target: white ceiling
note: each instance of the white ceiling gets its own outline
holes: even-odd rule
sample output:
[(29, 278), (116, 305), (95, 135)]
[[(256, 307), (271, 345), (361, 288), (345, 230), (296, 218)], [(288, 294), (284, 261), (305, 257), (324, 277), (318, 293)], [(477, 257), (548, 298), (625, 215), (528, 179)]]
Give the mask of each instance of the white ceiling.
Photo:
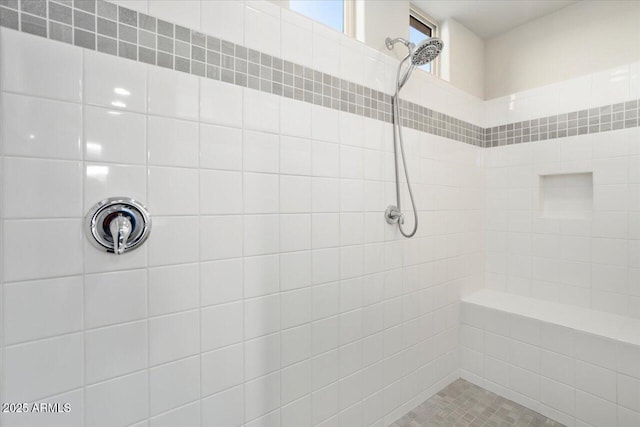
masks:
[(412, 0), (413, 4), (436, 20), (441, 21), (452, 18), (461, 23), (483, 39), (491, 38), (536, 18), (553, 12), (575, 2), (577, 0)]

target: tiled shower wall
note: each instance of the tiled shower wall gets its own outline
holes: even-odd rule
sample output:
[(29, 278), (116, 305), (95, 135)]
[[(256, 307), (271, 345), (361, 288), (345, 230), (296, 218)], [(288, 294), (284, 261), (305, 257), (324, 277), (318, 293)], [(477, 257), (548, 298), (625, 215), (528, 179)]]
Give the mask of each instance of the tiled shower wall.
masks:
[[(151, 65), (3, 28), (0, 32), (2, 106), (3, 360), (2, 402), (45, 401), (72, 404), (70, 414), (3, 414), (2, 425), (41, 425), (44, 419), (70, 425), (283, 425), (387, 425), (456, 377), (459, 294), (482, 287), (483, 172), (481, 148), (410, 128), (404, 131), (421, 222), (417, 238), (406, 240), (382, 220), (385, 207), (395, 199), (391, 126), (385, 121), (210, 78)], [(202, 2), (149, 2), (147, 12), (182, 4), (171, 12), (177, 23), (187, 25), (194, 6), (217, 25), (192, 27), (208, 34), (209, 27), (227, 34), (211, 34), (381, 91), (393, 82), (394, 62), (303, 18), (265, 2)], [(83, 215), (100, 199), (117, 195), (134, 197), (147, 205), (154, 221), (150, 239), (141, 249), (120, 257), (97, 252), (83, 236)], [(431, 99), (424, 107), (449, 113), (458, 99), (441, 90), (442, 110)], [(292, 47), (289, 32), (311, 43)], [(377, 65), (380, 74), (370, 73), (360, 60)], [(461, 100), (459, 109), (477, 117)]]
[[(577, 118), (573, 133), (555, 134), (554, 139), (488, 148), (486, 153), (486, 286), (490, 288), (640, 318), (640, 132), (637, 109), (640, 96), (640, 63), (635, 63), (487, 102), (486, 126), (525, 121), (551, 115), (586, 110), (588, 118)], [(588, 187), (573, 186), (566, 180), (564, 201), (574, 198), (572, 204), (576, 207), (583, 195), (589, 207), (583, 216), (568, 212), (549, 216), (544, 211), (545, 193), (542, 189), (540, 176), (572, 174), (591, 174)], [(545, 138), (552, 130), (544, 125)]]

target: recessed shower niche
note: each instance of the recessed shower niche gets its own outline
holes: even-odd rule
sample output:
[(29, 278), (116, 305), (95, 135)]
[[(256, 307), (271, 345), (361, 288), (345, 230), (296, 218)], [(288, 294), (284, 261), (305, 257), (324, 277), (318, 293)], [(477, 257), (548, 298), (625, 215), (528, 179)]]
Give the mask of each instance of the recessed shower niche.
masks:
[(593, 172), (582, 172), (580, 173), (572, 173), (540, 175), (539, 184), (539, 213), (541, 217), (548, 218), (581, 219), (587, 219), (592, 216), (593, 206)]

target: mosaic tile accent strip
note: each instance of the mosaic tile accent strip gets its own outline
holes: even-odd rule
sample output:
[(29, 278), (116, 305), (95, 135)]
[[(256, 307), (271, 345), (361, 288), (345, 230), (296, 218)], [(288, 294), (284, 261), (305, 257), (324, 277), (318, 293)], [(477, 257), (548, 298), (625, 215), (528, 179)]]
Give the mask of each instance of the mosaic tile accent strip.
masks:
[[(391, 123), (391, 95), (221, 39), (102, 0), (0, 0), (0, 26), (93, 50), (232, 84)], [(482, 147), (493, 147), (640, 126), (639, 100), (493, 127), (487, 129), (413, 103), (401, 100), (401, 124), (405, 127)]]
[(498, 427), (507, 426), (530, 427), (563, 427), (565, 426), (527, 408), (468, 382), (462, 379), (458, 379), (394, 423), (389, 427), (418, 427), (422, 426), (437, 427)]
[(582, 135), (636, 127), (640, 125), (640, 100), (633, 100), (627, 102), (619, 103), (583, 110), (497, 126), (485, 129), (485, 147), (493, 147)]
[[(391, 95), (227, 41), (102, 0), (0, 0), (0, 25), (9, 28), (89, 49), (232, 84), (391, 123)], [(484, 129), (451, 116), (405, 101), (401, 101), (402, 124), (407, 127), (478, 146), (484, 146)]]

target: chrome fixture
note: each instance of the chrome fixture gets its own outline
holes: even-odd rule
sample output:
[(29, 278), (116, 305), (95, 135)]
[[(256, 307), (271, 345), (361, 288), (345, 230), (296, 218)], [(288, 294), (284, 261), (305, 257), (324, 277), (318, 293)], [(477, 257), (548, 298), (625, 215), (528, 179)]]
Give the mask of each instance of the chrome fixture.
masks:
[[(408, 49), (408, 53), (398, 64), (395, 93), (392, 99), (393, 129), (396, 191), (397, 205), (389, 205), (385, 212), (385, 218), (388, 224), (398, 224), (400, 232), (403, 236), (409, 238), (414, 236), (418, 227), (418, 216), (406, 162), (403, 144), (399, 103), (399, 92), (406, 83), (416, 66), (421, 66), (434, 60), (442, 50), (444, 45), (441, 39), (433, 37), (422, 41), (417, 45), (403, 38), (386, 38), (385, 43), (387, 48), (391, 50), (397, 43), (401, 43)], [(408, 233), (403, 230), (404, 218), (401, 207), (398, 146), (403, 165), (414, 216), (414, 225), (412, 231)], [(410, 63), (405, 67), (405, 63), (410, 59)]]
[(151, 229), (151, 218), (146, 208), (136, 200), (125, 197), (113, 197), (101, 201), (92, 208), (85, 218), (86, 233), (89, 240), (95, 247), (103, 251), (120, 255), (127, 251), (134, 250), (143, 244), (148, 237)]

